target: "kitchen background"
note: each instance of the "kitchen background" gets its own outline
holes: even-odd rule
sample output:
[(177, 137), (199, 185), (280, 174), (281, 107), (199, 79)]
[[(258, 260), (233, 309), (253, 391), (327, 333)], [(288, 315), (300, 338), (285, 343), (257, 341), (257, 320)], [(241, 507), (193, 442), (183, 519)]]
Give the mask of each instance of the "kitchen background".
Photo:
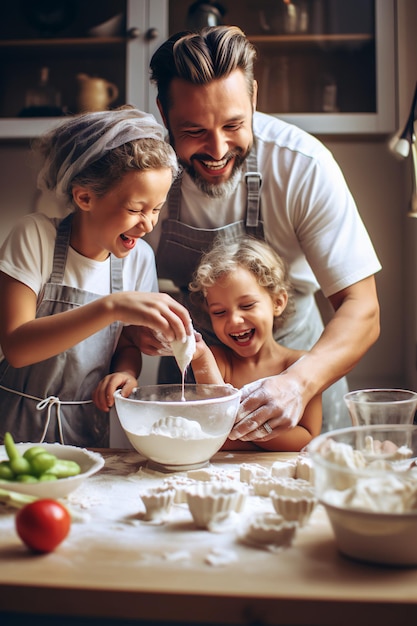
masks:
[[(417, 389), (417, 218), (407, 216), (413, 189), (411, 156), (399, 161), (390, 151), (389, 142), (395, 132), (405, 127), (417, 79), (417, 3), (413, 0), (286, 0), (228, 0), (204, 4), (205, 20), (221, 19), (242, 27), (260, 51), (256, 74), (260, 84), (259, 109), (277, 114), (315, 134), (328, 146), (341, 166), (384, 267), (377, 276), (382, 328), (380, 339), (349, 376), (350, 388), (394, 386)], [(104, 89), (110, 107), (128, 102), (157, 114), (153, 89), (148, 82), (149, 57), (169, 34), (186, 28), (189, 19), (200, 20), (202, 10), (191, 16), (189, 0), (107, 0), (39, 2), (3, 2), (0, 29), (0, 243), (18, 217), (34, 210), (51, 210), (50, 198), (40, 197), (36, 190), (37, 165), (30, 147), (31, 139), (58, 120), (52, 116), (82, 109), (81, 92), (93, 77), (107, 80), (93, 84), (95, 89)], [(140, 381), (154, 382), (157, 359), (147, 357)]]

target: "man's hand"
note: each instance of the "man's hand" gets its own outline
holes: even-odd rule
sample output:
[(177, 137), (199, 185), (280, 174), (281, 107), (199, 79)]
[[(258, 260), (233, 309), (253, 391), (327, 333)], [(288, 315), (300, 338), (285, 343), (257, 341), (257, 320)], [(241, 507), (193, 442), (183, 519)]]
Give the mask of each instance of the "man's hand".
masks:
[(266, 441), (275, 437), (281, 431), (290, 429), (296, 426), (303, 415), (306, 403), (303, 398), (303, 389), (296, 377), (292, 377), (290, 372), (283, 374), (258, 380), (248, 384), (242, 388), (241, 402), (236, 422), (229, 436), (230, 440), (255, 441), (261, 439)]

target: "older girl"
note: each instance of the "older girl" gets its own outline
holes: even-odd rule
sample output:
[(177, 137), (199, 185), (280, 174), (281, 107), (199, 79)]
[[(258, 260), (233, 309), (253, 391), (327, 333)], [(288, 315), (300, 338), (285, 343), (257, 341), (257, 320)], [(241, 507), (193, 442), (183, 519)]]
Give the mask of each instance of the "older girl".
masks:
[[(73, 209), (64, 219), (50, 218), (42, 214), (28, 215), (12, 230), (0, 251), (0, 291), (3, 297), (0, 312), (0, 441), (9, 430), (16, 441), (56, 441), (85, 446), (107, 446), (109, 432), (108, 409), (113, 403), (113, 391), (120, 386), (127, 395), (135, 384), (141, 368), (141, 353), (132, 337), (134, 327), (145, 326), (166, 338), (184, 340), (190, 331), (190, 318), (187, 310), (167, 295), (157, 293), (157, 282), (153, 252), (141, 238), (154, 228), (177, 170), (176, 154), (164, 140), (164, 131), (152, 116), (130, 106), (118, 110), (84, 114), (65, 121), (41, 139), (38, 147), (44, 163), (39, 176), (39, 188), (55, 191), (57, 202)], [(111, 371), (116, 372), (101, 386), (94, 405), (92, 398), (98, 383)]]

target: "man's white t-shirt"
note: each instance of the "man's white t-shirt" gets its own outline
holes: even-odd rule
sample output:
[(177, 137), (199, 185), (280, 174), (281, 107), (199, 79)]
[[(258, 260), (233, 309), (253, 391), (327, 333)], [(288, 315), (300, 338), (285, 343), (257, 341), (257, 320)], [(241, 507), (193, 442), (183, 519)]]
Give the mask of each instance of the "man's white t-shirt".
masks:
[[(61, 218), (51, 218), (38, 213), (25, 216), (15, 226), (0, 248), (0, 271), (28, 286), (39, 298), (45, 285), (51, 276), (57, 228)], [(110, 294), (110, 257), (101, 263), (83, 256), (70, 247), (68, 253), (63, 284), (101, 295)], [(150, 246), (140, 238), (135, 247), (123, 261), (123, 291), (158, 292), (158, 287), (154, 255)], [(0, 349), (0, 361), (4, 357)]]

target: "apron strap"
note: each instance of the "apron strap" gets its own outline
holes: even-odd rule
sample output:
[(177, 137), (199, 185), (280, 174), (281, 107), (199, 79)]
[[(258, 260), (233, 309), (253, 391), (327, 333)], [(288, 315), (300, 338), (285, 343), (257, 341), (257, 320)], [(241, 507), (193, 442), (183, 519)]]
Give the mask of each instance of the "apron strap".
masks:
[[(58, 227), (54, 251), (53, 266), (50, 282), (56, 284), (62, 284), (63, 282), (65, 269), (70, 241), (73, 213), (70, 213), (67, 217), (62, 220)], [(112, 255), (110, 257), (110, 292), (118, 292), (123, 290), (123, 260)]]
[(110, 254), (110, 293), (119, 292), (123, 290), (123, 260)]
[(250, 234), (251, 229), (257, 229), (260, 216), (260, 193), (262, 181), (262, 174), (258, 171), (256, 149), (254, 145), (247, 159), (247, 170), (245, 174), (245, 179), (247, 187), (247, 202), (246, 225), (247, 230)]
[(180, 222), (181, 196), (181, 185), (183, 172), (177, 176), (173, 182), (168, 195), (168, 219)]
[(54, 250), (53, 267), (50, 282), (56, 284), (62, 284), (63, 282), (68, 251), (70, 240), (73, 213), (70, 213), (67, 217), (62, 220), (58, 227)]

